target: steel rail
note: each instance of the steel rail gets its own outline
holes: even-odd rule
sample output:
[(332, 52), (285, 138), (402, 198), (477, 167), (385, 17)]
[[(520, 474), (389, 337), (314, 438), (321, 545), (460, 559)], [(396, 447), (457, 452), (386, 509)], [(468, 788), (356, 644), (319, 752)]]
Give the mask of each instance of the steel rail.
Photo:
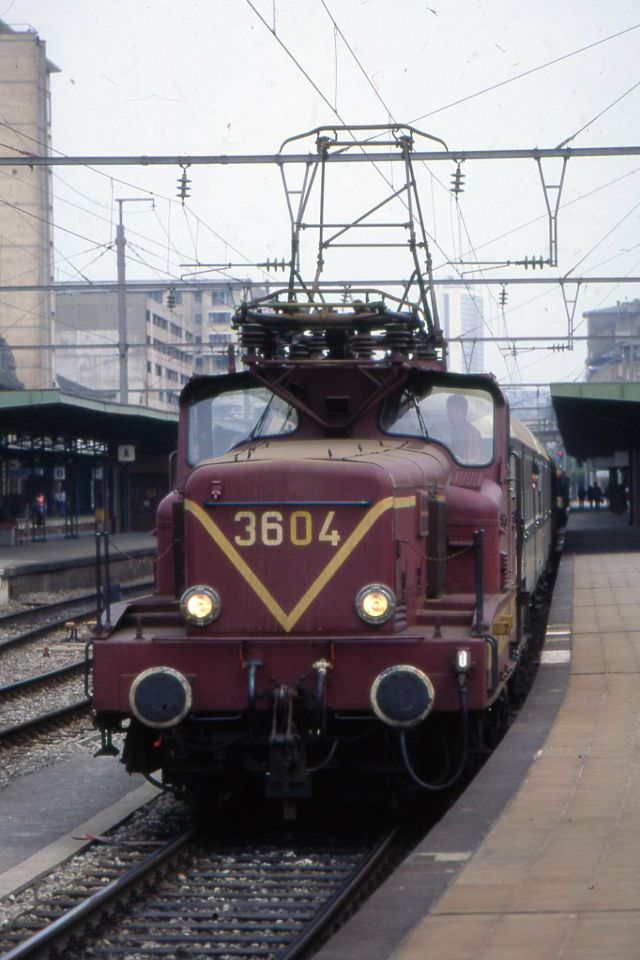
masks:
[(23, 960), (39, 956), (58, 942), (68, 937), (74, 928), (86, 921), (101, 909), (107, 906), (127, 890), (164, 863), (175, 853), (184, 848), (194, 835), (191, 830), (174, 839), (118, 878), (84, 900), (43, 929), (4, 954), (1, 960)]
[[(177, 837), (97, 892), (90, 895), (47, 926), (3, 954), (3, 960), (21, 960), (44, 955), (49, 951), (60, 950), (62, 944), (76, 933), (77, 928), (87, 923), (94, 923), (96, 914), (111, 907), (114, 902), (151, 873), (161, 867), (194, 838), (195, 832), (190, 830)], [(287, 943), (276, 946), (277, 940), (284, 939), (281, 935), (275, 939), (258, 927), (253, 927), (249, 940), (269, 943), (274, 960), (295, 960), (318, 938), (350, 899), (354, 897), (396, 840), (399, 831), (394, 827), (378, 841), (353, 871), (349, 871), (347, 878), (294, 938)], [(244, 889), (251, 874), (250, 869), (242, 881), (230, 879), (226, 894), (233, 900)], [(280, 908), (255, 916), (265, 922), (283, 917)], [(163, 934), (148, 933), (148, 939), (163, 941)], [(175, 950), (176, 938), (169, 934), (165, 937)], [(235, 943), (231, 950), (238, 949), (238, 956), (248, 956), (247, 952), (237, 948)], [(117, 944), (116, 949), (120, 954), (124, 948)], [(189, 940), (185, 938), (184, 948), (189, 947)], [(280, 869), (289, 870), (289, 866), (285, 863)], [(301, 894), (292, 894), (293, 902)], [(198, 915), (189, 910), (191, 919)], [(140, 948), (141, 955), (147, 955), (144, 948)], [(326, 868), (319, 865), (321, 875)], [(276, 927), (282, 935), (284, 927)], [(149, 915), (156, 918), (153, 909)], [(249, 915), (253, 914), (253, 908), (249, 908)], [(218, 893), (218, 899), (225, 894)], [(201, 939), (208, 939), (205, 933)]]
[[(50, 156), (25, 153), (0, 157), (0, 167), (39, 166), (144, 166), (175, 165), (183, 167), (201, 165), (257, 165), (316, 164), (320, 159), (317, 153), (268, 154), (146, 155), (114, 155)], [(568, 159), (594, 157), (619, 157), (640, 155), (640, 146), (574, 147), (507, 149), (441, 150), (416, 150), (409, 153), (413, 161), (434, 162), (438, 161), (459, 162), (471, 160), (496, 160), (529, 159), (540, 160), (550, 158)], [(328, 163), (371, 163), (404, 162), (404, 156), (401, 151), (375, 151), (359, 153), (348, 153), (340, 150), (332, 154), (328, 152), (322, 158)], [(354, 142), (353, 147), (361, 146)]]
[(16, 736), (39, 728), (50, 722), (70, 716), (90, 707), (91, 701), (88, 697), (64, 706), (40, 715), (36, 717), (21, 721), (15, 724), (0, 728), (0, 745)]
[(381, 838), (359, 868), (329, 900), (311, 922), (305, 927), (294, 941), (277, 954), (277, 960), (298, 960), (315, 940), (322, 934), (344, 906), (358, 891), (388, 851), (398, 835), (398, 828), (394, 827), (388, 834)]
[(0, 698), (9, 694), (55, 680), (74, 673), (85, 667), (85, 658), (78, 660), (42, 674), (30, 676), (0, 687)]
[[(72, 610), (76, 605), (97, 600), (97, 593), (89, 593), (73, 598), (65, 599), (13, 613), (0, 616), (0, 629), (37, 617), (46, 616), (48, 612), (67, 608)], [(62, 618), (37, 625), (15, 636), (0, 640), (0, 653), (28, 642), (60, 627), (64, 626), (69, 619), (69, 613)], [(142, 596), (144, 588), (153, 586), (153, 581), (146, 581), (122, 587), (122, 593), (126, 595)], [(95, 606), (81, 606), (79, 610), (74, 612), (73, 616), (80, 618), (88, 617), (96, 613)]]

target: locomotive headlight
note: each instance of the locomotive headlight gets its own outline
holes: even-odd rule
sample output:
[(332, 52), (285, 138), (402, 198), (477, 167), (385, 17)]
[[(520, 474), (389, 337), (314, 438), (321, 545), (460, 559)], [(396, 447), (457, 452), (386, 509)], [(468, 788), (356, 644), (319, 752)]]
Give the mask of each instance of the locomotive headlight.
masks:
[(191, 711), (192, 701), (191, 687), (185, 676), (173, 668), (161, 666), (149, 668), (138, 675), (130, 686), (129, 702), (132, 713), (144, 725), (154, 729), (166, 729), (176, 725)]
[(414, 726), (424, 720), (433, 707), (435, 694), (432, 682), (424, 672), (414, 666), (400, 664), (385, 669), (375, 678), (370, 691), (370, 701), (375, 714), (385, 723), (391, 726), (403, 728)]
[(388, 587), (382, 584), (371, 584), (362, 588), (358, 593), (355, 600), (356, 610), (360, 618), (368, 624), (382, 624), (389, 620), (395, 612), (396, 600), (393, 591)]
[(199, 585), (188, 588), (181, 597), (180, 604), (183, 615), (189, 622), (197, 626), (204, 626), (215, 620), (220, 615), (221, 603), (220, 595), (212, 587)]

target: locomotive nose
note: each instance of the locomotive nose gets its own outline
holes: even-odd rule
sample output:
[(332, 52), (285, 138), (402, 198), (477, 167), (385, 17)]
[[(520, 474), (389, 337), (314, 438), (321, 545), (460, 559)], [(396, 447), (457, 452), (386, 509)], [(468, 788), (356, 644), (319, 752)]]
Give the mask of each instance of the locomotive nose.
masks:
[(376, 677), (371, 687), (370, 698), (373, 710), (384, 723), (394, 727), (413, 727), (424, 720), (433, 707), (435, 694), (431, 680), (422, 670), (410, 665), (395, 665), (384, 670)]
[(192, 694), (190, 684), (184, 675), (178, 671), (168, 667), (153, 667), (142, 672), (134, 680), (130, 688), (129, 699), (131, 711), (140, 722), (149, 727), (156, 729), (165, 729), (175, 726), (189, 713), (192, 703)]

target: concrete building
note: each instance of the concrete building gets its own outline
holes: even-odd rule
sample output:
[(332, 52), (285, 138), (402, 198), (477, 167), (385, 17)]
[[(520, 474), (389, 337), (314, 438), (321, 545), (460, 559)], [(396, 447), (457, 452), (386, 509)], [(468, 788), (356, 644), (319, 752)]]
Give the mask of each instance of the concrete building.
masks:
[(469, 292), (466, 288), (447, 287), (443, 295), (442, 321), (445, 337), (448, 342), (448, 369), (452, 372), (469, 373), (484, 372), (484, 343), (472, 341), (473, 337), (482, 337), (484, 324), (482, 298)]
[[(45, 44), (32, 29), (14, 30), (0, 20), (0, 112), (2, 119), (1, 155), (7, 156), (27, 153), (48, 154), (51, 148), (50, 76), (59, 69), (46, 58)], [(51, 229), (52, 218), (51, 171), (41, 166), (12, 168), (3, 166), (0, 171), (0, 285), (38, 285), (51, 284), (53, 276)], [(5, 387), (47, 388), (53, 385), (50, 351), (42, 348), (51, 342), (52, 296), (35, 291), (3, 294), (0, 303), (0, 342), (4, 341), (4, 351), (12, 351), (13, 359), (5, 360), (2, 370), (13, 369), (14, 383), (1, 376)]]
[(640, 300), (636, 299), (632, 301), (618, 302), (613, 306), (583, 313), (587, 321), (588, 353), (586, 362), (587, 370), (586, 380), (595, 382), (614, 381), (640, 381)]
[[(236, 307), (250, 292), (249, 283), (203, 283), (201, 288), (183, 290), (165, 287), (149, 292), (137, 291), (131, 286), (127, 293), (128, 392), (130, 404), (175, 412), (181, 388), (193, 374), (222, 374), (229, 370), (229, 348), (235, 346), (236, 337), (231, 328), (231, 320)], [(55, 342), (58, 346), (55, 355), (55, 374), (58, 384), (68, 391), (99, 393), (105, 400), (117, 400), (119, 395), (118, 320), (117, 293), (93, 289), (85, 291), (56, 292)]]

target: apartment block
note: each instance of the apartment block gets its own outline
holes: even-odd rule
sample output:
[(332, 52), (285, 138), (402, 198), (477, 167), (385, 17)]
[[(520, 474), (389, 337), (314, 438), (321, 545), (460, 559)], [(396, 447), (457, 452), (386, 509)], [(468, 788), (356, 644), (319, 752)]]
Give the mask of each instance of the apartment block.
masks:
[[(0, 286), (39, 286), (51, 284), (53, 276), (51, 227), (52, 223), (51, 170), (41, 166), (3, 166), (0, 171)], [(45, 44), (33, 29), (15, 30), (0, 20), (0, 115), (2, 120), (1, 155), (49, 154), (51, 147), (51, 115), (50, 76), (59, 69), (47, 59)], [(1, 371), (10, 370), (11, 376), (1, 376), (5, 387), (46, 388), (54, 385), (50, 351), (53, 296), (38, 290), (16, 292), (4, 291), (0, 303), (0, 338), (4, 359)]]

